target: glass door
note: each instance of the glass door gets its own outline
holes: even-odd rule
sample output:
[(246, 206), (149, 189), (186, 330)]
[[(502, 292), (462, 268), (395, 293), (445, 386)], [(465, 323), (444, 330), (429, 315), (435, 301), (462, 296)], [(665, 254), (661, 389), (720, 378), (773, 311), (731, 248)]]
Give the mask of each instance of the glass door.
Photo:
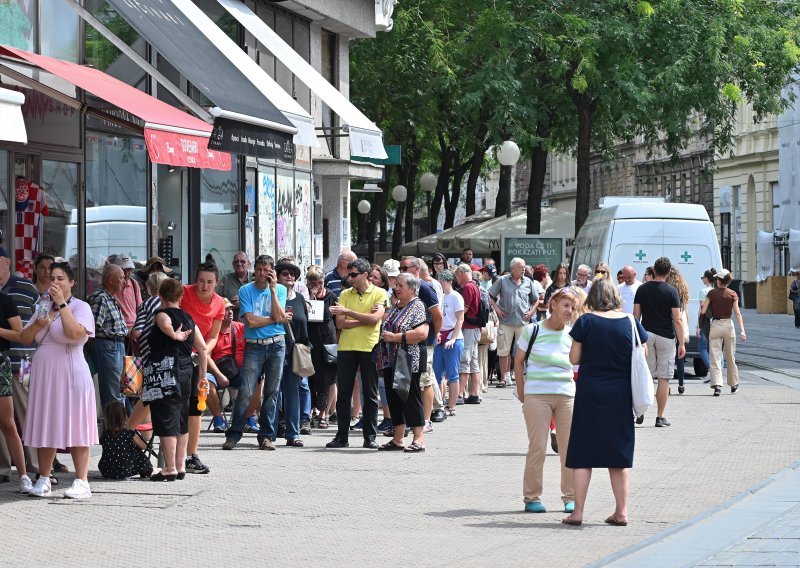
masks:
[[(38, 248), (41, 252), (63, 258), (69, 262), (76, 274), (77, 282), (80, 282), (81, 262), (80, 245), (81, 237), (79, 208), (80, 164), (75, 162), (52, 160), (42, 160), (41, 187), (43, 193), (39, 205), (46, 215), (36, 220), (34, 229), (40, 236)], [(89, 267), (86, 274), (86, 291), (91, 292), (100, 280), (99, 270), (95, 267)], [(35, 259), (38, 251), (29, 251), (28, 246), (18, 242), (17, 251), (18, 256), (21, 247), (24, 256), (31, 255), (31, 260)], [(27, 222), (33, 221), (29, 216)]]

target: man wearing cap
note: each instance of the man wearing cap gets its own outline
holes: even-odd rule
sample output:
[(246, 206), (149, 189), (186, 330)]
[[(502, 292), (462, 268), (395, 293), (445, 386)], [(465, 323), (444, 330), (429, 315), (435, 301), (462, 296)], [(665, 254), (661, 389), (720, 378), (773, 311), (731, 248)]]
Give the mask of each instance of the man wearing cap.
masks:
[(498, 279), (489, 289), (490, 302), (500, 322), (497, 334), (497, 353), (500, 360), (500, 374), (499, 387), (505, 387), (510, 377), (510, 353), (528, 323), (535, 319), (540, 298), (538, 289), (532, 280), (524, 275), (525, 261), (520, 258), (513, 258), (510, 262), (510, 269), (511, 273)]
[(103, 409), (109, 402), (118, 401), (124, 404), (124, 398), (120, 393), (119, 385), (124, 363), (125, 349), (125, 341), (129, 330), (126, 325), (124, 316), (115, 296), (122, 288), (125, 278), (123, 270), (118, 264), (108, 264), (103, 268), (101, 285), (87, 299), (95, 319), (95, 337), (89, 342), (89, 352), (98, 374), (100, 402)]
[(358, 257), (351, 251), (347, 250), (340, 253), (337, 261), (337, 265), (329, 272), (325, 275), (324, 286), (335, 294), (338, 298), (342, 291), (341, 280), (346, 277), (349, 271), (348, 266), (351, 262), (355, 261)]
[(123, 314), (125, 324), (129, 330), (133, 329), (136, 319), (137, 310), (142, 301), (141, 291), (138, 282), (131, 278), (135, 265), (130, 257), (124, 254), (121, 254), (116, 257), (114, 263), (123, 269), (124, 279), (121, 289), (117, 291), (114, 295)]
[[(30, 319), (34, 311), (39, 295), (34, 284), (27, 279), (16, 276), (11, 273), (11, 260), (8, 253), (4, 248), (0, 246), (0, 291), (12, 298), (24, 326)], [(28, 395), (27, 387), (22, 385), (19, 380), (12, 380), (12, 394), (15, 419), (18, 425), (24, 425), (27, 412)], [(30, 358), (35, 350), (34, 346), (28, 346), (11, 342), (9, 354), (12, 365), (12, 377), (18, 377), (20, 362), (23, 358)], [(0, 436), (0, 482), (8, 482), (12, 463), (4, 436)], [(28, 472), (38, 473), (38, 458), (36, 450), (24, 447)]]
[(155, 256), (148, 259), (145, 265), (142, 269), (133, 272), (131, 279), (135, 281), (139, 286), (143, 303), (150, 297), (146, 284), (147, 280), (152, 273), (161, 272), (170, 275), (174, 272), (172, 269), (168, 267), (164, 259), (157, 256)]
[(216, 291), (221, 296), (228, 299), (232, 303), (234, 321), (238, 321), (239, 315), (239, 291), (242, 286), (248, 283), (252, 280), (250, 272), (250, 261), (247, 254), (243, 251), (239, 251), (234, 254), (232, 264), (233, 272), (227, 274), (221, 279)]

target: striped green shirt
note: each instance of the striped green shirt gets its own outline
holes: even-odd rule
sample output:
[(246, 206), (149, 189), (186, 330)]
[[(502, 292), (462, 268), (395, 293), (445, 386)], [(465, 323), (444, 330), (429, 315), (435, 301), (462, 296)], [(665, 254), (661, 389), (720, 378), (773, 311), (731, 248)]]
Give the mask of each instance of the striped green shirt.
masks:
[[(560, 331), (552, 331), (539, 324), (539, 332), (526, 363), (524, 393), (534, 395), (538, 394), (575, 396), (575, 384), (573, 380), (573, 370), (569, 358), (569, 354), (572, 344), (572, 339), (569, 335), (570, 328), (566, 327)], [(526, 353), (534, 325), (528, 325), (523, 332), (516, 347)]]

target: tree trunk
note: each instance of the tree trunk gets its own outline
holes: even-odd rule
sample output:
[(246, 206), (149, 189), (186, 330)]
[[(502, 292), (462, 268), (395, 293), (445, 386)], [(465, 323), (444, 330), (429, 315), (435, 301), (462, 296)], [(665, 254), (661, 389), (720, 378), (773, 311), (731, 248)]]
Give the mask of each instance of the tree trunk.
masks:
[(575, 102), (578, 114), (577, 174), (575, 232), (576, 236), (589, 214), (590, 188), (591, 183), (590, 174), (590, 162), (592, 123), (595, 105), (584, 95), (580, 95)]
[[(379, 248), (382, 252), (387, 250), (387, 235), (388, 223), (387, 214), (388, 190), (389, 184), (386, 183), (382, 193), (378, 194), (378, 217), (380, 225), (379, 244)], [(387, 174), (387, 182), (390, 179)]]
[(409, 165), (407, 170), (406, 170), (401, 182), (407, 189), (406, 209), (405, 230), (405, 242), (410, 242), (414, 240), (414, 216), (415, 210), (414, 206), (416, 191), (415, 192), (416, 176), (418, 169), (418, 159)]
[(374, 262), (375, 250), (375, 236), (376, 216), (377, 212), (373, 208), (367, 216), (366, 238), (368, 244), (367, 251), (367, 257), (370, 262)]
[(508, 199), (508, 188), (511, 182), (511, 172), (513, 168), (511, 167), (500, 166), (500, 173), (498, 191), (496, 198), (494, 215), (497, 217), (501, 217), (507, 215)]
[(527, 202), (527, 215), (526, 234), (539, 234), (541, 230), (541, 203), (546, 172), (548, 151), (545, 147), (539, 145), (534, 148), (532, 155), (532, 166), (529, 184)]
[(485, 149), (482, 143), (477, 143), (473, 154), (472, 163), (467, 180), (466, 191), (466, 216), (468, 217), (475, 214), (476, 206), (475, 202), (476, 192), (476, 187), (485, 158)]
[(451, 155), (451, 149), (445, 145), (441, 146), (442, 139), (440, 139), (441, 155), (440, 173), (438, 177), (430, 212), (431, 220), (431, 233), (437, 232), (438, 226), (438, 218), (442, 203), (448, 191), (448, 183), (450, 171)]
[(451, 195), (450, 202), (446, 210), (444, 229), (453, 228), (455, 215), (457, 211), (460, 201), (461, 183), (466, 172), (471, 165), (472, 160), (471, 160), (465, 164), (459, 166), (453, 173), (453, 179), (451, 187)]

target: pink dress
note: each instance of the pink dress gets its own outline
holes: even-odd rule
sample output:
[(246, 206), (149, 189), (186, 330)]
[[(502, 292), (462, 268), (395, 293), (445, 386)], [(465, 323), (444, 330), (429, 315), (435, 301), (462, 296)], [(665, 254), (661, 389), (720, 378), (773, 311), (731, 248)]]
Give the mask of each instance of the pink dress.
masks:
[[(37, 448), (41, 447), (62, 449), (95, 445), (99, 444), (97, 424), (95, 394), (93, 380), (83, 353), (83, 347), (89, 337), (94, 337), (95, 324), (90, 305), (73, 297), (69, 304), (76, 321), (86, 329), (88, 334), (79, 340), (69, 340), (64, 333), (61, 318), (57, 317), (48, 328), (41, 329), (36, 336), (37, 349), (32, 360), (28, 408), (23, 437), (26, 446)], [(28, 325), (35, 321), (32, 317)]]

